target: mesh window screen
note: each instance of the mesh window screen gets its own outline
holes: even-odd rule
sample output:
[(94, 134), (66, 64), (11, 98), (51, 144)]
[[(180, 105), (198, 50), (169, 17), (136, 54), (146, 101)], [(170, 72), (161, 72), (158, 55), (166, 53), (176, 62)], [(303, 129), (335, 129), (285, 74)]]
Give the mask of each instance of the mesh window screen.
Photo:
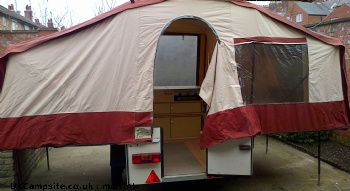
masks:
[(308, 102), (308, 75), (309, 71), (308, 64), (308, 52), (306, 44), (281, 44), (267, 43), (252, 42), (248, 43), (235, 45), (235, 57), (238, 69), (239, 80), (242, 94), (245, 105), (254, 104), (280, 103), (297, 102)]

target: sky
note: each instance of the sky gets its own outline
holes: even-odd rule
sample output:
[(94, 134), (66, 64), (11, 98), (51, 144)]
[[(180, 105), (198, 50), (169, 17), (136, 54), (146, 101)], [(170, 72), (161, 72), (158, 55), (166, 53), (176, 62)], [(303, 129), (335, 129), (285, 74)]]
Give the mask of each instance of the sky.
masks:
[[(51, 15), (50, 12), (52, 12), (53, 17), (59, 17), (68, 11), (71, 13), (68, 19), (72, 18), (71, 21), (64, 21), (67, 23), (62, 25), (70, 25), (72, 26), (80, 23), (90, 19), (96, 16), (96, 7), (103, 1), (116, 2), (116, 5), (119, 5), (129, 1), (130, 0), (0, 0), (0, 4), (6, 8), (8, 8), (8, 5), (13, 4), (16, 10), (21, 12), (21, 15), (24, 15), (24, 12), (26, 5), (31, 5), (32, 9), (34, 13), (34, 19), (36, 18), (40, 19), (40, 22), (46, 24), (44, 23), (48, 21), (42, 22), (43, 18), (40, 14), (44, 9), (46, 2), (48, 9), (48, 14)], [(265, 4), (270, 1), (252, 1), (253, 3), (260, 4)], [(67, 26), (65, 27), (71, 27)]]
[[(74, 25), (85, 21), (95, 17), (96, 13), (96, 7), (102, 0), (0, 0), (0, 4), (6, 8), (8, 8), (8, 5), (12, 4), (15, 6), (15, 10), (21, 11), (21, 15), (24, 15), (24, 12), (26, 5), (31, 5), (35, 18), (41, 18), (40, 13), (43, 8), (45, 3), (47, 2), (48, 11), (55, 15), (61, 15), (65, 13), (67, 9), (66, 7), (68, 6), (68, 10), (72, 13), (72, 17), (74, 21)], [(115, 1), (118, 5), (126, 2), (129, 0), (108, 0), (111, 1)]]
[(260, 5), (269, 5), (270, 1), (250, 1), (248, 2), (254, 3)]

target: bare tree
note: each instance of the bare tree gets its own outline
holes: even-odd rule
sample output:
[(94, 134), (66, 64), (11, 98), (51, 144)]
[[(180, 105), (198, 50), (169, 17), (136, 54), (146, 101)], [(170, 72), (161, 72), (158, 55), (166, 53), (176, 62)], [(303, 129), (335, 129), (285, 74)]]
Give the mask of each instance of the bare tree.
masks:
[(60, 14), (56, 14), (52, 16), (52, 17), (55, 27), (59, 28), (66, 27), (70, 27), (74, 25), (74, 19), (73, 21), (74, 13), (74, 12), (70, 10), (68, 5), (66, 3), (64, 11)]
[(34, 17), (39, 19), (42, 25), (47, 26), (47, 22), (51, 15), (49, 15), (48, 6), (48, 0), (42, 0), (42, 2), (37, 4), (39, 12), (38, 14), (35, 10), (33, 11)]
[(55, 28), (70, 27), (74, 25), (73, 16), (74, 18), (74, 12), (70, 10), (68, 5), (66, 4), (65, 3), (65, 8), (63, 12), (57, 13), (53, 12), (51, 8), (49, 6), (49, 0), (43, 0), (37, 4), (37, 10), (33, 10), (33, 14), (35, 18), (38, 18), (43, 26), (48, 26), (48, 24), (49, 18), (53, 23)]
[(99, 3), (95, 4), (95, 16), (99, 15), (112, 9), (118, 5), (117, 2), (119, 0), (100, 0)]

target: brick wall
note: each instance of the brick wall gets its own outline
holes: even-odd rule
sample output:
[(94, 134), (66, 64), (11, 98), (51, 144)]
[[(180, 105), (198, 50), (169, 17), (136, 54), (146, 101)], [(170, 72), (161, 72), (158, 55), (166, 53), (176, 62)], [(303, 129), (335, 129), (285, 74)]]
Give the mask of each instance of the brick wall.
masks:
[(8, 31), (0, 31), (0, 55), (2, 55), (5, 51), (7, 47), (11, 44), (12, 44), (25, 41), (30, 39), (37, 38), (39, 35), (38, 31), (14, 31), (16, 32)]
[(297, 22), (297, 24), (304, 25), (315, 23), (317, 23), (321, 21), (325, 16), (309, 15), (302, 9), (296, 4), (295, 3), (291, 3), (291, 6), (290, 4), (288, 10), (286, 13), (284, 17), (286, 18), (289, 17), (292, 21), (296, 22), (296, 19), (297, 15), (301, 14), (302, 16), (302, 20), (301, 22)]
[[(15, 173), (19, 172), (17, 169), (18, 167), (16, 162), (17, 155), (15, 155), (13, 151), (2, 151), (4, 152), (0, 152), (0, 188), (4, 188), (8, 187), (13, 183), (17, 182), (17, 174)], [(22, 177), (22, 181), (25, 182), (29, 177), (33, 169), (36, 167), (40, 160), (42, 160), (45, 155), (46, 157), (46, 152), (45, 148), (41, 148), (37, 149), (31, 149), (21, 150), (17, 152), (20, 166), (20, 171)]]
[(304, 23), (305, 24), (301, 24), (301, 25), (318, 23), (323, 20), (325, 16), (319, 16), (309, 15)]
[[(12, 22), (13, 22), (11, 17), (1, 14), (0, 19), (0, 30), (12, 30)], [(19, 20), (16, 20), (17, 28), (16, 30), (24, 30), (25, 28), (23, 23), (18, 21)]]
[[(15, 173), (19, 172), (17, 169), (17, 165), (16, 161), (17, 155), (15, 155), (13, 151), (2, 151), (4, 152), (0, 152), (0, 188), (8, 187), (13, 183), (17, 182), (17, 174)], [(46, 154), (45, 148), (40, 148), (38, 149), (30, 149), (22, 150), (18, 151), (18, 155), (21, 177), (22, 175), (22, 181), (25, 182), (29, 177), (32, 171), (37, 165), (39, 161), (43, 159), (43, 158)]]
[[(339, 20), (325, 22), (312, 29), (314, 31), (333, 37), (337, 38), (341, 40), (345, 46), (346, 49), (345, 52), (346, 68), (347, 72), (348, 88), (350, 84), (350, 18), (345, 18), (343, 19), (337, 19)], [(334, 135), (333, 135), (332, 139), (337, 141), (337, 142), (341, 143), (350, 147), (350, 130), (341, 130), (337, 131), (334, 131)], [(348, 92), (348, 95), (350, 95), (350, 92)], [(308, 27), (313, 27), (311, 26), (305, 26)]]
[(31, 31), (25, 30), (12, 31), (6, 30), (0, 30), (0, 55), (2, 55), (5, 51), (9, 44), (13, 44), (25, 41), (42, 36), (43, 36), (51, 34), (58, 31), (54, 27), (53, 29), (45, 28), (46, 29), (34, 30), (29, 30)]
[(0, 188), (5, 187), (7, 187), (11, 185), (11, 183), (13, 183), (15, 179), (15, 174), (13, 162), (13, 155), (12, 151), (2, 151), (4, 152), (0, 152)]

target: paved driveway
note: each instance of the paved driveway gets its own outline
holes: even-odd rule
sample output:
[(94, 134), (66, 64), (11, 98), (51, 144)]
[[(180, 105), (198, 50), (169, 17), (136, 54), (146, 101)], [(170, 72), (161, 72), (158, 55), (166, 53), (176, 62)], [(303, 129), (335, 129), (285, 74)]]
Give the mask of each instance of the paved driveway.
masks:
[[(191, 190), (210, 190), (227, 191), (231, 190), (254, 191), (286, 190), (290, 191), (319, 190), (329, 191), (350, 190), (350, 174), (336, 169), (329, 165), (321, 162), (321, 186), (317, 186), (317, 160), (310, 156), (273, 139), (269, 139), (269, 151), (267, 155), (265, 152), (265, 137), (258, 136), (255, 140), (254, 157), (254, 175), (250, 178), (231, 178), (181, 182), (147, 185), (132, 187), (117, 188), (113, 190), (144, 190), (148, 191), (161, 190), (172, 190), (176, 191)], [(102, 185), (110, 184), (109, 151), (109, 146), (92, 146), (90, 147), (75, 147), (53, 148), (50, 151), (50, 160), (51, 170), (47, 171), (46, 157), (41, 161), (30, 177), (26, 182), (28, 187), (32, 184), (40, 184), (44, 185), (52, 184), (56, 189), (58, 185), (81, 187), (81, 190), (105, 190)]]

